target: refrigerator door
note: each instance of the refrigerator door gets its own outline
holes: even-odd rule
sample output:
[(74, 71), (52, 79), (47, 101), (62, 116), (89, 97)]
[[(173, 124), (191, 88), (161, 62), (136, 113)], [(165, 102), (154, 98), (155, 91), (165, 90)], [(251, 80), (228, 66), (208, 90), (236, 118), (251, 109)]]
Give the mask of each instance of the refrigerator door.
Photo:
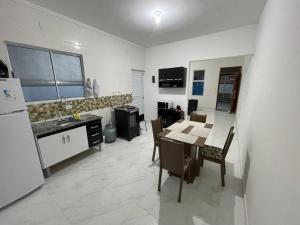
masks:
[(34, 190), (45, 183), (39, 158), (27, 112), (25, 111), (15, 113), (0, 115), (0, 193), (0, 208), (18, 199)]
[(19, 79), (10, 78), (8, 79), (1, 79), (0, 77), (0, 115), (22, 110), (26, 110), (26, 106), (21, 86), (20, 81)]

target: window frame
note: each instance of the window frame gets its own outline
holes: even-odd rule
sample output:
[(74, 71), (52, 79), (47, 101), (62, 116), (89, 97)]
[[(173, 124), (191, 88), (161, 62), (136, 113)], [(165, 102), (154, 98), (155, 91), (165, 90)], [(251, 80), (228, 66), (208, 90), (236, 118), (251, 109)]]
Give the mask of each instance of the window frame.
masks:
[[(24, 44), (8, 41), (4, 41), (6, 48), (9, 60), (9, 66), (13, 72), (13, 68), (10, 56), (8, 50), (8, 45), (12, 46), (24, 48), (41, 51), (48, 52), (51, 62), (52, 70), (54, 78), (54, 80), (52, 81), (40, 81), (34, 80), (22, 81), (22, 84), (27, 83), (28, 81), (28, 83), (27, 87), (31, 86), (35, 86), (34, 84), (38, 85), (38, 84), (46, 86), (55, 86), (57, 95), (57, 99), (47, 99), (35, 101), (29, 101), (25, 103), (32, 103), (50, 101), (54, 102), (63, 99), (69, 99), (86, 98), (86, 82), (84, 66), (83, 59), (83, 55), (78, 53), (74, 53), (65, 51), (42, 47), (38, 46), (34, 46), (26, 44)], [(56, 79), (56, 77), (53, 65), (52, 54), (50, 53), (62, 54), (62, 55), (78, 57), (80, 59), (81, 71), (82, 79), (82, 83), (77, 81), (61, 81)], [(79, 97), (63, 98), (61, 97), (58, 89), (60, 84), (64, 84), (66, 85), (70, 84), (70, 86), (77, 86), (75, 85), (71, 85), (74, 84), (83, 84), (83, 91), (84, 95)], [(48, 85), (48, 84), (52, 84), (53, 85)], [(12, 77), (14, 77), (13, 75), (12, 73)]]

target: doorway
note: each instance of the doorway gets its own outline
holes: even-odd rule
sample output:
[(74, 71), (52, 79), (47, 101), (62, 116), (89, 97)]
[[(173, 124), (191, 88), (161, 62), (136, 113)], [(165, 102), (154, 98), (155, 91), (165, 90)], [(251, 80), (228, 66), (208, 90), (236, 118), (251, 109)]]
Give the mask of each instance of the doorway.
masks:
[(216, 106), (216, 110), (221, 111), (232, 113), (234, 113), (236, 110), (238, 98), (240, 85), (242, 69), (242, 66), (237, 66), (235, 67), (222, 67), (220, 70), (219, 79), (218, 90)]
[(138, 108), (139, 108), (139, 121), (143, 121), (144, 119), (144, 71), (136, 70), (132, 70), (131, 72), (131, 76), (132, 94), (132, 105)]

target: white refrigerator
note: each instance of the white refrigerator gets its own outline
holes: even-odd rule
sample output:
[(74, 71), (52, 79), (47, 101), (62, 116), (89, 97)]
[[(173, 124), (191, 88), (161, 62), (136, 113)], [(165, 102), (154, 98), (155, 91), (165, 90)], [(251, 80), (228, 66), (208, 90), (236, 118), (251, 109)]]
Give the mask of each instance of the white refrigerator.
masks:
[(0, 208), (2, 208), (36, 189), (45, 183), (39, 158), (26, 107), (19, 79), (0, 79)]

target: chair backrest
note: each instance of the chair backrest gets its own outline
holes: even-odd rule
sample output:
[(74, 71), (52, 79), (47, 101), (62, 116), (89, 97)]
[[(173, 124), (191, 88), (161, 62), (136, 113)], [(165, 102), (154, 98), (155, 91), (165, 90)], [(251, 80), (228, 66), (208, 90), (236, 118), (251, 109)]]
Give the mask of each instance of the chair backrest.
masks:
[(190, 119), (191, 121), (202, 122), (202, 123), (206, 123), (206, 121), (207, 115), (205, 114), (206, 115), (201, 115), (194, 112), (192, 114), (191, 112)]
[(178, 175), (182, 175), (184, 171), (184, 144), (182, 143), (171, 140), (164, 138), (160, 138), (159, 143), (159, 150), (160, 166), (168, 171)]
[(153, 137), (155, 142), (158, 142), (158, 133), (159, 133), (163, 130), (162, 125), (162, 121), (161, 117), (157, 118), (159, 119), (151, 120), (153, 135)]
[(229, 132), (225, 143), (223, 149), (222, 153), (222, 157), (224, 160), (226, 156), (230, 147), (232, 141), (234, 136), (234, 131), (233, 133), (234, 128), (233, 126), (231, 127)]
[(189, 116), (192, 112), (197, 110), (198, 106), (198, 100), (194, 99), (189, 99), (188, 102), (188, 114)]

